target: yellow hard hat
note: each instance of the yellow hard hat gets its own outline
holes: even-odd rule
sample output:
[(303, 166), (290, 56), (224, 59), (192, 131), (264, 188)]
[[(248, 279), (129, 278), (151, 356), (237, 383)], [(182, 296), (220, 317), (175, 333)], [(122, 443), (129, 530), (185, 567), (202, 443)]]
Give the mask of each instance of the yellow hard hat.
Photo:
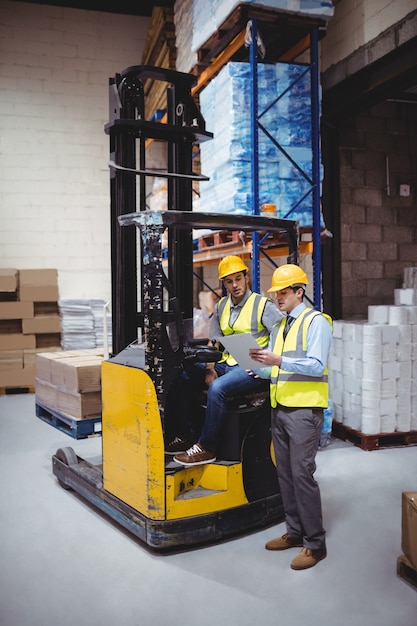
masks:
[(309, 283), (306, 273), (298, 266), (294, 264), (286, 264), (277, 268), (274, 272), (272, 278), (272, 286), (266, 291), (271, 292), (279, 291), (291, 286), (306, 285)]
[(240, 272), (248, 271), (248, 268), (240, 257), (232, 255), (230, 255), (223, 258), (220, 262), (218, 266), (218, 276), (221, 281), (224, 278), (229, 275)]

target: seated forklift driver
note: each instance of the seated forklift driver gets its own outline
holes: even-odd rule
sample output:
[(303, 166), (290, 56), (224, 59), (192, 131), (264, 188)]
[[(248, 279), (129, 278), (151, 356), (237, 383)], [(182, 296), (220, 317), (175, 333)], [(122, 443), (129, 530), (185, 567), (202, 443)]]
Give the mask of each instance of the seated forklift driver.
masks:
[[(263, 387), (263, 380), (253, 377), (245, 370), (240, 367), (230, 354), (223, 352), (222, 359), (216, 363), (197, 363), (183, 372), (173, 384), (168, 395), (165, 413), (166, 432), (172, 432), (175, 437), (165, 452), (169, 454), (175, 454), (174, 461), (186, 466), (203, 464), (215, 461), (218, 439), (227, 411), (227, 397), (239, 394), (252, 393)], [(239, 256), (226, 256), (219, 262), (218, 273), (227, 293), (215, 306), (211, 323), (210, 332), (212, 343), (220, 344), (223, 336), (235, 333), (252, 333), (261, 348), (268, 346), (270, 334), (274, 325), (282, 320), (282, 315), (271, 299), (250, 291), (249, 285), (248, 268)], [(207, 404), (200, 436), (193, 430), (196, 426), (192, 419), (195, 412), (194, 398), (207, 388)]]

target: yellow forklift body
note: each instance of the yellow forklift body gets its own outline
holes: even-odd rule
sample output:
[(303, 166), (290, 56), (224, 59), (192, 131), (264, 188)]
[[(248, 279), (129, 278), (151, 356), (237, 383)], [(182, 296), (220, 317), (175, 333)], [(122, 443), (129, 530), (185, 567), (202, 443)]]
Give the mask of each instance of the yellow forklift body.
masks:
[(212, 464), (187, 468), (178, 466), (178, 470), (172, 473), (165, 471), (164, 456), (164, 445), (160, 414), (153, 382), (143, 370), (105, 361), (102, 365), (102, 405), (103, 487), (107, 491), (152, 520), (178, 519), (235, 507), (248, 503), (244, 490), (241, 463)]
[(172, 475), (167, 475), (167, 519), (176, 519), (218, 511), (239, 506), (248, 503), (243, 487), (242, 467), (241, 463), (225, 464), (212, 464), (185, 468)]
[(102, 365), (102, 436), (103, 458), (103, 488), (153, 520), (165, 520), (165, 489), (164, 446), (159, 409), (154, 384), (145, 371), (135, 368), (127, 367), (105, 361)]

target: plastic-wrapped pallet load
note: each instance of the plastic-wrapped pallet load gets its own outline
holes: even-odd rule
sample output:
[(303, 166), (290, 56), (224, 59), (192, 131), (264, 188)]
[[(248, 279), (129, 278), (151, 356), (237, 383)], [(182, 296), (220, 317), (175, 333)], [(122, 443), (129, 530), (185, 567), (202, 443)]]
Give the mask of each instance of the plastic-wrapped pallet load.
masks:
[[(274, 64), (258, 64), (258, 95), (260, 123), (300, 168), (302, 173), (260, 127), (258, 134), (259, 187), (259, 204), (272, 203), (277, 204), (277, 215), (282, 218), (298, 219), (300, 226), (312, 226), (312, 205), (311, 186), (302, 172), (311, 177), (312, 169), (310, 83), (309, 67), (303, 65), (278, 63)], [(226, 65), (201, 93), (200, 100), (201, 110), (207, 126), (214, 134), (214, 139), (201, 145), (201, 158), (202, 170), (211, 180), (200, 184), (200, 206), (202, 211), (217, 211), (229, 213), (252, 214), (252, 146), (250, 105), (252, 84), (250, 64), (233, 62)], [(299, 201), (296, 211), (292, 210)]]

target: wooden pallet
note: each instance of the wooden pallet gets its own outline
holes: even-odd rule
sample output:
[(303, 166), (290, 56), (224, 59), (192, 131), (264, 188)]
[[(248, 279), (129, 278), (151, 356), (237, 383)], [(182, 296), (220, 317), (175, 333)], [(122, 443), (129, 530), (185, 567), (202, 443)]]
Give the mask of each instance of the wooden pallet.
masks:
[(35, 393), (35, 389), (34, 386), (16, 386), (12, 387), (0, 387), (0, 395), (7, 395), (26, 394), (30, 393), (31, 394)]
[(417, 571), (404, 555), (401, 555), (397, 560), (397, 574), (410, 585), (417, 591)]
[(47, 423), (68, 435), (76, 439), (81, 439), (99, 436), (102, 434), (102, 420), (100, 416), (79, 419), (63, 414), (36, 402), (36, 416)]
[[(250, 4), (240, 4), (229, 15), (226, 19), (197, 51), (197, 62), (190, 72), (198, 76), (215, 61), (240, 34), (245, 32), (249, 20), (257, 20), (260, 32), (267, 50), (268, 58), (289, 61), (294, 60), (310, 46), (309, 34), (314, 26), (324, 26), (324, 20), (302, 15), (292, 15), (286, 11), (270, 7), (266, 8)], [(234, 53), (233, 61), (248, 61), (248, 49), (243, 44), (244, 38), (242, 44)], [(326, 33), (320, 28), (319, 33), (320, 38)]]
[(239, 231), (219, 231), (204, 235), (198, 238), (197, 242), (198, 244), (198, 250), (203, 250), (213, 246), (222, 246), (227, 245), (233, 243), (239, 242)]
[(353, 429), (334, 421), (332, 427), (332, 433), (335, 437), (344, 441), (348, 441), (361, 448), (367, 451), (371, 451), (379, 449), (397, 447), (402, 447), (410, 445), (417, 445), (417, 431), (402, 432), (384, 433), (369, 435)]
[[(219, 248), (230, 246), (236, 246), (240, 247), (250, 242), (251, 238), (250, 234), (246, 233), (241, 234), (239, 231), (218, 231), (216, 232), (208, 233), (194, 240), (194, 251), (198, 252), (207, 250), (214, 247)], [(265, 232), (261, 239), (262, 243), (262, 247), (267, 249), (282, 246), (288, 247), (288, 243), (283, 233), (271, 233)], [(311, 228), (300, 228), (301, 239), (306, 239), (300, 242), (300, 250), (303, 254), (307, 252), (307, 248), (311, 243)]]

